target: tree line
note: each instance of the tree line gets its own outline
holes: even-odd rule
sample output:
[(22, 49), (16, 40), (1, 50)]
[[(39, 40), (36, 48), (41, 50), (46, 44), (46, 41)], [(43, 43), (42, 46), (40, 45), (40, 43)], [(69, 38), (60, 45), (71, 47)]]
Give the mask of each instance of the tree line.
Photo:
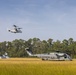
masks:
[(38, 38), (31, 38), (27, 40), (20, 39), (16, 39), (12, 41), (8, 41), (0, 42), (0, 56), (4, 54), (6, 52), (7, 52), (9, 57), (29, 57), (29, 56), (25, 50), (25, 48), (29, 48), (30, 51), (34, 54), (48, 53), (57, 51), (66, 53), (70, 55), (71, 57), (76, 58), (76, 41), (72, 40), (74, 39), (72, 38), (67, 39), (69, 40), (65, 39), (61, 41), (60, 40), (52, 41), (54, 40), (50, 38), (47, 40), (41, 40)]

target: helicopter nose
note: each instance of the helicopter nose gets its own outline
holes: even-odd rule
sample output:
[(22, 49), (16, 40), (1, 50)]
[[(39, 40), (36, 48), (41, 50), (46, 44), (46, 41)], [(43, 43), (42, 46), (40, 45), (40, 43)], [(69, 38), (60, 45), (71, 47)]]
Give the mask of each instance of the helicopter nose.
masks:
[(11, 31), (9, 30), (8, 30), (9, 32)]

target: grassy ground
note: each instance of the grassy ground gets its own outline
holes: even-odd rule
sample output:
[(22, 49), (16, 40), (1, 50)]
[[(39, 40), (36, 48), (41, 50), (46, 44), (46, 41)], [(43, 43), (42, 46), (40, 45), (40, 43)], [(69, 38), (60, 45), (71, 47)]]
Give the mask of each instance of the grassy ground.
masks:
[(0, 59), (0, 75), (76, 75), (76, 60), (70, 61), (42, 61), (41, 59), (33, 58), (11, 58), (9, 59)]

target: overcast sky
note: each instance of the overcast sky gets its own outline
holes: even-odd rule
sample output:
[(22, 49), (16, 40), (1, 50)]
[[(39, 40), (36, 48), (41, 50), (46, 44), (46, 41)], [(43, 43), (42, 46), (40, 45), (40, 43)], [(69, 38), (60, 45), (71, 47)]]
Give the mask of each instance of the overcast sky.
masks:
[[(75, 40), (76, 40), (76, 0), (0, 0), (0, 35), (1, 33), (0, 38), (1, 43), (3, 41), (11, 41), (17, 39), (21, 39), (28, 40), (28, 39), (36, 37), (41, 39), (42, 40), (49, 40), (47, 39), (52, 38), (54, 40), (60, 40), (72, 38)], [(17, 34), (11, 33), (7, 31), (7, 28), (12, 28), (12, 25), (15, 24), (18, 26), (23, 28), (22, 31), (24, 33), (19, 33)]]

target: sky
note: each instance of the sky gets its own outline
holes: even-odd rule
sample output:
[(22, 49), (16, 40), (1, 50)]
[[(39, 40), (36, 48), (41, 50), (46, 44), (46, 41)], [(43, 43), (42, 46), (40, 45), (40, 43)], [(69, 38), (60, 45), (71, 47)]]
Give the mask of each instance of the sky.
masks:
[[(12, 41), (16, 39), (20, 39), (27, 40), (31, 38), (35, 38), (34, 37), (38, 38), (42, 40), (49, 40), (47, 39), (52, 38), (54, 40), (61, 40), (61, 41), (65, 39), (74, 38), (72, 39), (76, 40), (76, 0), (0, 0), (0, 35), (1, 33), (0, 38), (0, 42), (7, 41)], [(18, 34), (11, 33), (7, 31), (7, 28), (12, 28), (12, 24), (13, 26), (14, 24), (22, 28), (22, 33), (18, 33)]]

